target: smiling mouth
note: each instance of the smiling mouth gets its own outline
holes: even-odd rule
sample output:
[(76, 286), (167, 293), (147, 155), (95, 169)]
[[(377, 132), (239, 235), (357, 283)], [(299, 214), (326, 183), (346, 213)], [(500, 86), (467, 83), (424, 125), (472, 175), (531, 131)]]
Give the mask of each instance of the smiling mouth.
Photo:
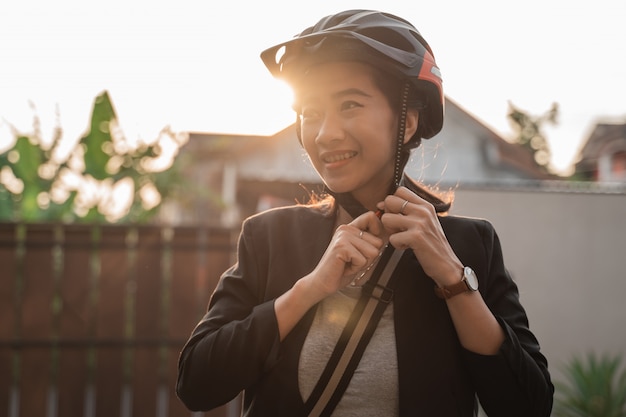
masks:
[(345, 152), (345, 153), (330, 155), (324, 157), (323, 159), (325, 163), (332, 163), (341, 161), (349, 159), (353, 157), (358, 153), (354, 152)]

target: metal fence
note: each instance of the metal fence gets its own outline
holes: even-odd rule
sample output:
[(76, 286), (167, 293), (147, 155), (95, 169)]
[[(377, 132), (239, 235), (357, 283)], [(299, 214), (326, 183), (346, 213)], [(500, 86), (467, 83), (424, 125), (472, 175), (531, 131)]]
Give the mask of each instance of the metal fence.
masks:
[[(204, 228), (168, 228), (153, 226), (99, 226), (44, 224), (15, 224), (1, 223), (0, 228), (0, 415), (11, 417), (115, 417), (174, 417), (191, 415), (177, 399), (174, 392), (177, 357), (191, 330), (205, 310), (210, 295), (220, 274), (232, 263), (235, 246), (236, 231), (230, 229)], [(238, 406), (234, 403), (209, 413), (197, 413), (193, 415), (210, 417), (239, 415)]]

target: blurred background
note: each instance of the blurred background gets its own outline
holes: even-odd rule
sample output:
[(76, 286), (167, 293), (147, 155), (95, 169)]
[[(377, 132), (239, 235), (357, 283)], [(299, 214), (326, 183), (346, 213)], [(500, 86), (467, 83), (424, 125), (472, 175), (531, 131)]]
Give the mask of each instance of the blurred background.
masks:
[[(311, 193), (324, 191), (296, 138), (290, 90), (268, 74), (259, 57), (261, 50), (293, 36), (322, 17), (344, 9), (371, 7), (410, 19), (430, 43), (443, 74), (447, 102), (443, 132), (416, 149), (407, 169), (410, 175), (442, 192), (454, 194), (453, 214), (487, 218), (497, 227), (507, 262), (557, 384), (555, 415), (601, 415), (608, 410), (626, 413), (626, 386), (623, 359), (626, 347), (624, 295), (626, 288), (621, 260), (626, 246), (626, 91), (623, 17), (626, 6), (616, 1), (602, 0), (592, 3), (531, 0), (515, 7), (492, 0), (389, 4), (379, 1), (336, 1), (331, 4), (296, 4), (283, 1), (214, 3), (112, 0), (106, 3), (69, 0), (52, 2), (26, 0), (3, 5), (0, 17), (0, 363), (0, 416), (190, 416), (173, 395), (177, 353), (204, 310), (220, 274), (233, 262), (239, 226), (245, 217), (267, 208), (307, 201)], [(239, 416), (237, 400), (206, 416)]]

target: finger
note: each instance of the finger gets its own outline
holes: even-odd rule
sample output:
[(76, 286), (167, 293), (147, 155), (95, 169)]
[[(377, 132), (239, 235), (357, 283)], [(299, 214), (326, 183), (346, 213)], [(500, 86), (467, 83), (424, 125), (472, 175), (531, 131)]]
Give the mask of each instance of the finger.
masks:
[(357, 237), (359, 241), (355, 242), (355, 247), (357, 247), (365, 256), (369, 257), (374, 256), (383, 245), (384, 243), (383, 239), (367, 231), (360, 231)]
[(400, 214), (407, 216), (413, 214), (413, 215), (422, 213), (423, 208), (434, 213), (434, 206), (412, 191), (405, 187), (399, 187), (393, 195), (387, 197), (384, 202), (385, 210), (386, 212)]
[(383, 242), (381, 238), (366, 230), (361, 229), (361, 227), (368, 222), (353, 222), (349, 224), (340, 225), (336, 232), (336, 240), (339, 244), (339, 248), (347, 248), (350, 252), (347, 256), (353, 257), (352, 249), (366, 258), (370, 258), (376, 255)]
[(390, 195), (384, 199), (385, 213), (390, 214), (398, 214), (407, 215), (411, 210), (411, 205), (414, 204), (411, 196), (404, 197), (395, 195)]
[(408, 200), (412, 202), (413, 202), (420, 198), (414, 192), (409, 189), (405, 187), (399, 187), (395, 192), (393, 195), (399, 198), (404, 201), (404, 200)]
[(401, 229), (390, 235), (389, 239), (389, 243), (396, 248), (401, 249), (405, 249), (411, 246), (411, 245), (416, 239), (420, 239), (420, 234), (416, 234), (409, 230)]
[(409, 189), (405, 187), (399, 187), (393, 195), (401, 199), (401, 201), (408, 200), (410, 204), (414, 207), (412, 208), (425, 206), (426, 208), (433, 205), (419, 195), (415, 193)]
[(394, 196), (398, 198), (394, 203), (399, 205), (398, 213), (406, 215), (409, 211), (410, 212), (414, 205), (419, 205), (422, 200), (420, 197), (406, 187), (401, 187), (395, 192)]
[(360, 230), (364, 231), (364, 234), (360, 237), (364, 237), (366, 233), (375, 237), (380, 237), (382, 233), (383, 229), (382, 225), (380, 220), (374, 212), (369, 211), (359, 216), (350, 223), (350, 225), (355, 227)]
[(405, 209), (409, 203), (409, 200), (404, 200), (399, 210), (399, 213), (404, 215), (406, 214), (404, 210), (406, 210)]
[(356, 270), (363, 268), (368, 262), (368, 258), (360, 251), (354, 248), (354, 250), (346, 251), (341, 254), (341, 258), (344, 263), (346, 273), (351, 273)]

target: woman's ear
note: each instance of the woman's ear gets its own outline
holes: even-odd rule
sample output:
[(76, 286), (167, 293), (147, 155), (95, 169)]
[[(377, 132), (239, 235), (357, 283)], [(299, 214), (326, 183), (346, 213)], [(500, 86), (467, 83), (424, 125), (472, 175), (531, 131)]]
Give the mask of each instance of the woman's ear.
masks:
[(417, 130), (419, 122), (419, 110), (412, 108), (408, 108), (407, 113), (405, 131), (404, 141), (405, 145), (413, 136)]

